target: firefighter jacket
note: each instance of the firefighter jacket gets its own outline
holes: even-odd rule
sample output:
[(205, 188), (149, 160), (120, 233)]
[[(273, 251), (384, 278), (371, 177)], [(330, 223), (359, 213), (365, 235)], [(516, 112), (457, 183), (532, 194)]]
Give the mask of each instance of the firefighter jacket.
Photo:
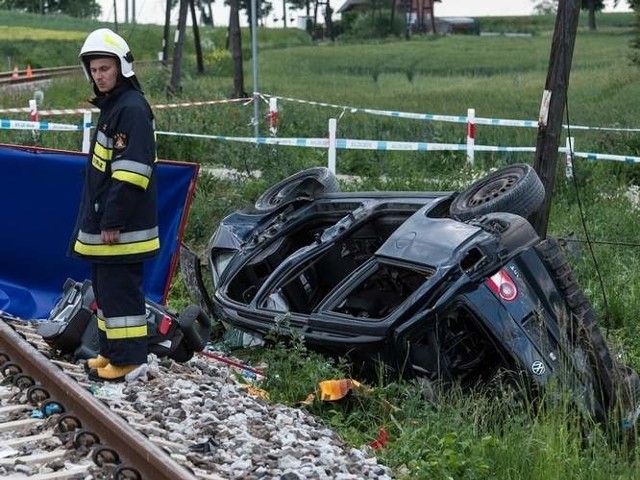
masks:
[[(156, 156), (153, 113), (142, 93), (126, 81), (118, 86), (109, 94), (96, 97), (91, 102), (101, 109), (88, 157), (84, 184), (75, 231), (70, 246), (70, 255), (91, 261), (105, 263), (129, 263), (143, 261), (156, 255), (160, 247), (157, 207), (157, 181), (155, 171)], [(103, 242), (100, 235), (102, 230), (120, 230), (120, 242), (110, 245)]]

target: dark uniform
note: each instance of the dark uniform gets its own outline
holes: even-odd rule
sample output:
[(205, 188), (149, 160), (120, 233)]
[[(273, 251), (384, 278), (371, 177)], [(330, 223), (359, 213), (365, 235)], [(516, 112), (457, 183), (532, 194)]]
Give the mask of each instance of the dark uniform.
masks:
[[(142, 93), (130, 81), (123, 81), (107, 95), (98, 96), (92, 101), (101, 111), (89, 153), (84, 185), (75, 232), (70, 250), (73, 256), (90, 261), (92, 282), (98, 307), (98, 325), (100, 332), (100, 354), (109, 359), (112, 365), (139, 365), (147, 361), (147, 328), (143, 287), (143, 261), (155, 257), (160, 247), (157, 214), (157, 190), (155, 168), (154, 118), (151, 110)], [(112, 244), (103, 243), (101, 235), (103, 231), (120, 231), (119, 242)]]

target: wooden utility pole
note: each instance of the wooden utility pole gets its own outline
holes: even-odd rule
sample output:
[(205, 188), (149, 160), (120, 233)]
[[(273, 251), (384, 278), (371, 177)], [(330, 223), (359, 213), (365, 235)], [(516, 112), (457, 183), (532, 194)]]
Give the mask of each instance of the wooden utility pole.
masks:
[(177, 39), (174, 49), (174, 54), (172, 64), (170, 85), (168, 91), (169, 96), (173, 94), (178, 93), (181, 89), (180, 80), (181, 82), (181, 63), (184, 47), (184, 42), (186, 35), (186, 23), (189, 0), (180, 0)]
[(550, 56), (549, 67), (541, 106), (534, 164), (534, 168), (540, 177), (546, 191), (545, 199), (542, 207), (531, 215), (530, 220), (538, 235), (542, 238), (546, 237), (552, 195), (554, 188), (559, 146), (567, 95), (571, 65), (581, 5), (581, 0), (560, 0), (556, 20)]

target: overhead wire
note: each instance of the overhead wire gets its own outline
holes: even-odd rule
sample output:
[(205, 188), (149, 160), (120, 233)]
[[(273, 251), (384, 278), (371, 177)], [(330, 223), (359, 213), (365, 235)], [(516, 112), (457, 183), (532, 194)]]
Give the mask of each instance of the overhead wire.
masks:
[[(607, 330), (609, 330), (610, 324), (610, 310), (607, 295), (598, 260), (593, 247), (594, 242), (591, 239), (584, 212), (584, 208), (577, 181), (577, 173), (576, 164), (572, 162), (573, 166), (573, 173), (570, 178), (576, 197), (581, 225), (585, 235), (585, 242), (589, 249), (590, 256), (591, 256), (602, 295), (604, 308), (604, 319), (603, 323)], [(568, 87), (569, 81), (569, 72), (567, 72), (566, 85), (567, 85), (565, 99), (565, 112), (567, 137), (571, 139), (571, 125), (569, 111), (569, 91)], [(573, 142), (568, 142), (570, 160), (574, 158), (573, 151)], [(565, 58), (566, 65), (571, 65), (570, 59)], [(563, 34), (567, 35), (566, 27)], [(565, 37), (565, 46), (568, 40)], [(568, 54), (565, 48), (565, 55), (569, 55)]]
[(640, 243), (634, 242), (606, 241), (608, 240), (593, 240), (583, 239), (572, 237), (562, 237), (558, 236), (557, 238), (567, 243), (589, 243), (597, 245), (607, 245), (625, 247), (640, 247)]

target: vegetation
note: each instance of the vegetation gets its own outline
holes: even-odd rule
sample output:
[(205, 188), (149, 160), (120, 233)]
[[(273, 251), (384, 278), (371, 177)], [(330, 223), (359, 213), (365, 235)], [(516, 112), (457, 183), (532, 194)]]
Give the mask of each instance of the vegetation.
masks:
[[(303, 31), (259, 29), (258, 84), (247, 90), (334, 105), (329, 107), (279, 99), (278, 137), (326, 137), (328, 118), (337, 118), (339, 138), (413, 141), (464, 144), (466, 133), (465, 123), (400, 119), (366, 113), (363, 108), (465, 117), (468, 108), (475, 108), (477, 118), (537, 120), (548, 64), (554, 17), (480, 18), (483, 31), (525, 33), (529, 36), (454, 36), (412, 37), (409, 42), (394, 38), (363, 43), (311, 43)], [(614, 443), (596, 428), (584, 437), (570, 408), (561, 404), (533, 411), (506, 393), (498, 397), (453, 392), (425, 397), (422, 387), (400, 381), (389, 384), (381, 381), (339, 402), (313, 402), (308, 408), (337, 430), (348, 443), (359, 446), (373, 441), (382, 426), (391, 440), (377, 455), (401, 478), (468, 479), (583, 479), (638, 478), (638, 450)], [(640, 173), (635, 163), (574, 158), (574, 178), (567, 180), (561, 156), (554, 189), (549, 234), (567, 239), (571, 262), (603, 322), (614, 351), (632, 365), (640, 368), (640, 293), (640, 261), (637, 223), (640, 215)], [(203, 107), (156, 109), (159, 157), (233, 169), (236, 173), (225, 179), (202, 173), (189, 219), (185, 241), (201, 253), (219, 218), (253, 199), (270, 184), (302, 168), (326, 164), (328, 154), (322, 149), (248, 144), (229, 140), (168, 136), (163, 131), (239, 137), (254, 136), (253, 105), (236, 102)], [(638, 127), (639, 71), (631, 64), (634, 14), (601, 14), (595, 32), (581, 19), (571, 71), (565, 134), (575, 137), (575, 151), (639, 157)], [(477, 152), (474, 165), (467, 164), (464, 151), (423, 152), (338, 151), (337, 173), (359, 175), (360, 183), (342, 182), (342, 189), (458, 190), (490, 169), (507, 163), (532, 161), (532, 153)], [(82, 39), (96, 22), (0, 13), (0, 49), (11, 60), (7, 68), (75, 64)], [(307, 351), (303, 343), (296, 339), (290, 344), (242, 352), (243, 357), (269, 364), (264, 385), (273, 400), (297, 405), (316, 389), (319, 380), (351, 375), (347, 365)], [(171, 101), (223, 100), (233, 88), (230, 60), (224, 52), (224, 29), (201, 29), (205, 54), (205, 75), (197, 75), (191, 37), (186, 44), (181, 93)], [(90, 90), (79, 68), (77, 76), (60, 79), (45, 88), (40, 109), (85, 107)], [(535, 146), (536, 128), (476, 126), (476, 145)], [(162, 27), (139, 25), (120, 30), (129, 40), (137, 60), (154, 60), (161, 45)], [(31, 133), (3, 131), (3, 142), (78, 150), (82, 139), (71, 133), (43, 132), (35, 138)], [(160, 65), (137, 63), (136, 70), (152, 105), (165, 104), (169, 73)], [(3, 107), (26, 107), (33, 90), (5, 90), (0, 93)], [(169, 303), (176, 308), (189, 301), (177, 276)], [(259, 135), (269, 137), (265, 98), (260, 97), (258, 127)], [(248, 31), (243, 31), (247, 79), (252, 80)], [(77, 124), (80, 116), (62, 116), (53, 120)], [(579, 127), (607, 127), (605, 131)]]
[(72, 17), (89, 18), (97, 18), (101, 10), (100, 6), (96, 0), (0, 0), (0, 8), (3, 9), (48, 15), (64, 14)]

